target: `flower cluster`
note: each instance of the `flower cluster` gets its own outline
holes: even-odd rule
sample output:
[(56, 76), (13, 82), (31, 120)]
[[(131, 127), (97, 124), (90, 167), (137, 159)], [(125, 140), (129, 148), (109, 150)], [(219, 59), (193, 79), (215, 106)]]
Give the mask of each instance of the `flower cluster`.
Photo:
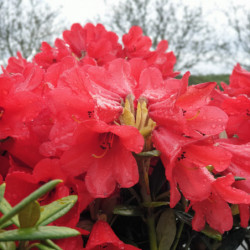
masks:
[[(0, 76), (0, 172), (2, 181), (6, 182), (6, 198), (13, 206), (44, 183), (52, 179), (63, 179), (62, 183), (39, 201), (42, 205), (71, 194), (78, 194), (78, 202), (70, 212), (52, 223), (76, 228), (82, 212), (89, 208), (95, 199), (119, 195), (120, 188), (130, 188), (138, 183), (142, 172), (147, 187), (148, 174), (154, 171), (154, 162), (161, 160), (165, 168), (166, 179), (170, 186), (170, 205), (173, 209), (183, 196), (186, 201), (186, 211), (195, 211), (192, 223), (193, 230), (201, 231), (207, 223), (222, 234), (233, 227), (232, 204), (238, 205), (242, 227), (247, 227), (249, 219), (250, 187), (250, 74), (237, 64), (230, 78), (230, 85), (222, 84), (223, 91), (216, 87), (216, 82), (208, 82), (193, 86), (188, 86), (189, 71), (180, 79), (174, 78), (180, 73), (172, 71), (176, 60), (173, 52), (166, 52), (168, 45), (167, 41), (161, 41), (155, 50), (151, 50), (152, 43), (149, 37), (143, 35), (141, 28), (134, 26), (122, 38), (122, 46), (118, 41), (118, 37), (115, 33), (107, 31), (101, 24), (95, 26), (89, 23), (83, 27), (79, 24), (75, 24), (63, 33), (63, 39), (56, 39), (53, 48), (46, 42), (42, 43), (41, 52), (35, 55), (32, 62), (28, 62), (19, 54), (9, 59), (8, 65)], [(125, 244), (116, 237), (106, 221), (99, 218), (93, 227), (85, 249), (94, 249), (98, 246), (109, 246), (113, 249), (139, 249), (133, 246)], [(83, 244), (79, 238), (65, 241), (59, 243), (66, 249), (81, 249)], [(138, 169), (141, 154), (156, 151), (160, 151), (160, 157), (146, 157), (147, 164)]]

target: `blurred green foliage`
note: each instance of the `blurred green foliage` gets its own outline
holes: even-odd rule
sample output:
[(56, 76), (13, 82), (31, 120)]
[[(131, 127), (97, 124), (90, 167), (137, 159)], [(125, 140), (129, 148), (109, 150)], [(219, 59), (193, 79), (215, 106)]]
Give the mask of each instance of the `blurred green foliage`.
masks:
[(224, 82), (228, 84), (229, 84), (229, 76), (231, 75), (225, 74), (218, 75), (212, 74), (210, 75), (191, 75), (189, 79), (189, 85), (194, 85), (199, 83), (210, 82), (218, 82), (216, 83)]

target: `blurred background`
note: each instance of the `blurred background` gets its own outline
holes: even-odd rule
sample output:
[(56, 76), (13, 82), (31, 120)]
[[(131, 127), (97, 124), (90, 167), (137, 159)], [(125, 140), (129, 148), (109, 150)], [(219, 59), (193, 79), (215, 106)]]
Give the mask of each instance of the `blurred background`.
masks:
[(53, 45), (54, 38), (62, 36), (62, 31), (69, 28), (73, 23), (77, 22), (83, 25), (88, 22), (104, 24), (107, 30), (115, 31), (120, 37), (129, 30), (130, 26), (137, 25), (142, 27), (144, 34), (151, 37), (154, 49), (160, 40), (165, 39), (169, 42), (169, 51), (173, 51), (177, 57), (176, 70), (183, 72), (189, 70), (193, 76), (191, 79), (194, 83), (208, 81), (228, 82), (228, 78), (235, 64), (239, 62), (245, 69), (250, 70), (250, 4), (249, 0), (179, 0), (49, 0), (0, 0), (0, 61), (4, 66), (10, 56), (15, 56), (19, 50), (25, 58), (30, 58), (39, 50), (42, 41), (46, 41)]

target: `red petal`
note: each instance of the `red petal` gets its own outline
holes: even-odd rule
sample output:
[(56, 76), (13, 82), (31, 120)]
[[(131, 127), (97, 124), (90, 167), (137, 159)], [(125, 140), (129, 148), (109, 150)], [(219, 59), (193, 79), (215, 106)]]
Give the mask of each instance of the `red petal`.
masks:
[(220, 147), (218, 147), (211, 145), (208, 146), (204, 145), (189, 145), (186, 150), (186, 157), (190, 159), (197, 165), (201, 167), (206, 167), (204, 166), (212, 165), (215, 169), (215, 170), (219, 172), (223, 171), (228, 167), (231, 162), (232, 154), (226, 150)]
[(193, 204), (193, 208), (196, 213), (194, 219), (192, 223), (193, 227), (193, 229), (199, 231), (203, 228), (204, 224), (204, 218), (205, 218), (209, 225), (216, 230), (223, 234), (224, 232), (229, 230), (232, 228), (233, 224), (233, 219), (231, 210), (228, 204), (217, 196), (213, 194), (212, 194), (209, 199), (208, 199), (204, 201)]
[(210, 101), (210, 96), (212, 91), (216, 85), (218, 83), (214, 82), (207, 82), (209, 83), (204, 83), (196, 85), (189, 86), (187, 90), (184, 94), (179, 97), (176, 104), (185, 110), (195, 110), (203, 106), (208, 104)]
[[(228, 117), (224, 111), (216, 107), (212, 106), (202, 106), (197, 112), (197, 110), (192, 112), (192, 114), (187, 112), (186, 115), (187, 121), (187, 125), (188, 129), (192, 129), (193, 131), (197, 131), (198, 133), (202, 133), (206, 135), (214, 135), (218, 134), (224, 130), (225, 130), (226, 125), (228, 120)], [(187, 130), (186, 132), (187, 135), (191, 135)]]
[(104, 198), (108, 196), (114, 191), (116, 186), (116, 182), (113, 176), (113, 166), (109, 160), (111, 160), (110, 159), (106, 157), (103, 159), (96, 159), (93, 163), (92, 165), (87, 172), (87, 173), (85, 177), (86, 186), (91, 195), (95, 198)]
[(201, 168), (195, 166), (194, 164), (190, 163), (184, 159), (185, 160), (180, 160), (180, 162), (174, 169), (173, 175), (176, 179), (179, 185), (180, 189), (186, 198), (191, 200), (194, 201), (200, 201), (206, 199), (210, 194), (212, 190), (212, 186), (211, 185), (214, 180), (212, 176), (208, 170), (205, 167)]
[(245, 228), (249, 226), (248, 225), (250, 214), (249, 205), (245, 204), (238, 204), (240, 215), (241, 222), (241, 226)]
[(158, 100), (162, 98), (166, 95), (166, 91), (165, 88), (166, 86), (163, 80), (162, 75), (159, 69), (155, 68), (147, 68), (142, 71), (139, 79), (139, 83), (137, 86), (136, 93), (135, 91), (136, 98), (143, 97), (147, 98), (149, 100)]
[(93, 250), (97, 248), (97, 247), (110, 246), (117, 247), (117, 249), (124, 249), (124, 243), (121, 241), (119, 239), (114, 233), (108, 223), (103, 221), (99, 220), (94, 225), (92, 229), (86, 246), (86, 250)]
[(144, 144), (144, 139), (142, 135), (140, 133), (137, 128), (130, 126), (126, 126), (120, 125), (122, 126), (112, 126), (110, 130), (113, 133), (118, 136), (120, 141), (124, 146), (127, 150), (137, 153), (139, 153), (142, 151)]
[(213, 185), (213, 188), (215, 188), (218, 194), (226, 201), (233, 204), (250, 204), (250, 195), (247, 193), (239, 189), (232, 187), (232, 184), (235, 182), (234, 177), (232, 174), (228, 174), (228, 175), (223, 177), (217, 178), (215, 182), (211, 185)]
[(39, 186), (36, 179), (30, 174), (25, 173), (21, 172), (13, 172), (15, 173), (8, 174), (5, 180), (6, 182), (6, 186), (5, 197), (9, 203), (13, 206), (20, 202), (20, 201), (38, 188), (39, 188)]
[(137, 165), (135, 160), (131, 153), (118, 142), (114, 142), (112, 147), (103, 158), (97, 159), (93, 158), (93, 162), (89, 169), (85, 178), (87, 188), (93, 197), (99, 197), (103, 198), (109, 196), (114, 190), (117, 182), (121, 187), (130, 187), (134, 185), (138, 182), (139, 178)]

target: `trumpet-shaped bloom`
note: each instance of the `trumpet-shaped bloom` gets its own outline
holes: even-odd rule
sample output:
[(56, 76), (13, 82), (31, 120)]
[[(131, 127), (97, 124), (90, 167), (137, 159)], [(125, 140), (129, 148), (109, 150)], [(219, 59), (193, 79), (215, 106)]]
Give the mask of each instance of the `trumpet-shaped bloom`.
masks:
[(123, 243), (115, 234), (107, 222), (99, 220), (94, 225), (92, 229), (86, 246), (86, 250), (94, 250), (104, 248), (108, 250), (118, 250), (122, 249), (127, 250), (139, 250), (139, 248), (133, 246), (128, 244)]
[(114, 191), (117, 183), (121, 187), (130, 187), (137, 184), (139, 176), (136, 161), (131, 152), (139, 153), (143, 149), (144, 141), (143, 137), (135, 127), (120, 125), (108, 125), (101, 121), (92, 120), (83, 122), (82, 125), (77, 132), (77, 141), (73, 147), (67, 151), (65, 151), (61, 158), (62, 167), (67, 174), (71, 176), (77, 176), (83, 173), (86, 173), (85, 180), (87, 188), (93, 197), (107, 197)]

